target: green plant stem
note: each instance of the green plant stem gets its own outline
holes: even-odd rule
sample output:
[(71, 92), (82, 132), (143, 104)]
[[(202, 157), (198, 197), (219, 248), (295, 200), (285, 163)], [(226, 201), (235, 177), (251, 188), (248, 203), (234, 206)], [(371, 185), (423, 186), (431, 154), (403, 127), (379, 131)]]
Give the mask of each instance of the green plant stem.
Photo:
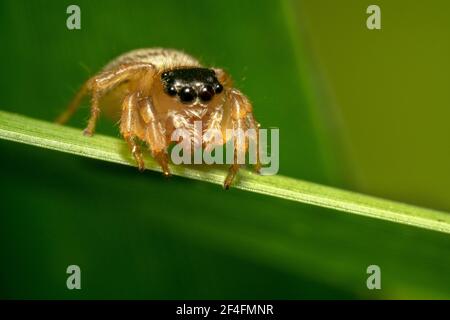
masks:
[[(409, 225), (446, 233), (450, 233), (450, 214), (359, 194), (279, 175), (273, 176), (261, 176), (246, 170), (241, 170), (233, 186), (235, 188), (308, 204), (334, 209), (340, 211)], [(129, 153), (126, 143), (120, 139), (97, 134), (93, 137), (87, 137), (83, 136), (80, 129), (71, 128), (6, 112), (0, 110), (0, 138), (13, 141), (101, 160), (133, 166), (137, 166)], [(222, 185), (226, 174), (226, 170), (207, 166), (172, 166), (170, 168), (174, 175), (212, 183)], [(146, 169), (161, 171), (160, 166), (149, 156), (145, 156)]]

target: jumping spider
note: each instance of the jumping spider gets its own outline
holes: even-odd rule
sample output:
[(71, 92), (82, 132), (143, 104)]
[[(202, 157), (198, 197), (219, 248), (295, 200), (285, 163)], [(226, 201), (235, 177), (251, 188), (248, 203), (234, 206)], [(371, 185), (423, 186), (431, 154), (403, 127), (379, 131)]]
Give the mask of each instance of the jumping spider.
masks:
[[(233, 87), (231, 78), (221, 69), (204, 67), (194, 58), (182, 52), (170, 49), (155, 48), (136, 50), (123, 54), (105, 66), (103, 70), (88, 80), (76, 95), (64, 113), (57, 119), (57, 123), (65, 123), (76, 110), (84, 96), (91, 94), (91, 113), (84, 134), (89, 136), (93, 135), (100, 110), (105, 108), (107, 104), (114, 104), (121, 107), (120, 132), (128, 144), (140, 170), (144, 170), (144, 163), (138, 140), (145, 142), (154, 158), (161, 165), (164, 175), (170, 175), (168, 164), (169, 160), (167, 151), (172, 131), (180, 127), (192, 132), (194, 121), (201, 121), (203, 130), (216, 129), (223, 133), (228, 129), (254, 129), (258, 133), (259, 124), (254, 119), (251, 102), (238, 90)], [(229, 188), (239, 168), (236, 158), (237, 151), (247, 153), (248, 143), (240, 144), (234, 143), (235, 159), (224, 182), (224, 188)], [(257, 155), (256, 172), (260, 169), (259, 155)], [(224, 138), (222, 144), (228, 142)]]

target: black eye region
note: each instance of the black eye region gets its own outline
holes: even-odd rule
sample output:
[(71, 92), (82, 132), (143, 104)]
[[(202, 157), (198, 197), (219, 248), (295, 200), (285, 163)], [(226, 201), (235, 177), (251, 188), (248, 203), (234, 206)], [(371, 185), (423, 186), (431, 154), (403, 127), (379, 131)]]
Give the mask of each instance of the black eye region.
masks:
[(216, 83), (214, 86), (214, 89), (215, 93), (219, 94), (220, 93), (223, 91), (223, 87), (220, 83)]
[(175, 96), (177, 93), (177, 91), (175, 87), (174, 86), (170, 86), (166, 89), (166, 93), (170, 96)]
[(200, 89), (199, 96), (201, 100), (205, 102), (209, 101), (213, 98), (214, 94), (214, 91), (212, 87), (213, 86), (207, 85)]
[(196, 97), (196, 93), (194, 89), (190, 87), (184, 87), (180, 90), (179, 95), (179, 97), (182, 102), (192, 102)]
[(167, 81), (168, 81), (172, 80), (174, 76), (174, 72), (170, 71), (166, 71), (161, 74), (161, 79)]

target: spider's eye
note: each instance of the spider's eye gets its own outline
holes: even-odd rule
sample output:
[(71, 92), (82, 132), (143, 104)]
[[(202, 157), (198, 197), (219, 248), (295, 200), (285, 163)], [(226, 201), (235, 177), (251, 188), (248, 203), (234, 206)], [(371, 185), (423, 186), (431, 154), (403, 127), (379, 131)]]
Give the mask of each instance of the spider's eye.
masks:
[(192, 88), (188, 87), (183, 87), (180, 92), (179, 95), (181, 101), (184, 102), (190, 102), (194, 100), (196, 96), (196, 94), (194, 90)]
[(203, 87), (202, 87), (200, 91), (199, 96), (202, 101), (210, 101), (212, 98), (214, 94), (214, 91), (212, 87), (208, 85), (207, 85)]
[(163, 79), (167, 79), (171, 77), (173, 77), (174, 73), (172, 71), (168, 72), (170, 71), (165, 71), (167, 72), (163, 72), (161, 75), (162, 80)]
[(223, 90), (223, 86), (219, 83), (218, 83), (214, 85), (214, 89), (215, 93), (221, 93)]
[(175, 87), (173, 86), (169, 86), (171, 87), (168, 87), (166, 91), (168, 95), (173, 96), (175, 96), (177, 93), (177, 91)]

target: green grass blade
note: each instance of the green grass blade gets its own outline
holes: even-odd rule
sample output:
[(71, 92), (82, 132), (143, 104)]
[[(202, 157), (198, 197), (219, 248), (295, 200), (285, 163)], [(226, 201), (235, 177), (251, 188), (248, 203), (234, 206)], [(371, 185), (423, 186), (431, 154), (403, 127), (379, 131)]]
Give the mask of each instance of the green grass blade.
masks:
[[(446, 233), (450, 233), (450, 214), (377, 198), (278, 175), (274, 176), (261, 176), (242, 169), (233, 187), (240, 189), (341, 211), (423, 228)], [(130, 155), (126, 144), (121, 139), (105, 136), (98, 134), (91, 138), (82, 136), (80, 129), (71, 128), (6, 112), (0, 110), (0, 138), (8, 140), (111, 162), (135, 166), (135, 162)], [(226, 170), (205, 166), (171, 166), (172, 174), (221, 185), (226, 174)], [(148, 155), (145, 160), (147, 169), (161, 171), (158, 164)]]

